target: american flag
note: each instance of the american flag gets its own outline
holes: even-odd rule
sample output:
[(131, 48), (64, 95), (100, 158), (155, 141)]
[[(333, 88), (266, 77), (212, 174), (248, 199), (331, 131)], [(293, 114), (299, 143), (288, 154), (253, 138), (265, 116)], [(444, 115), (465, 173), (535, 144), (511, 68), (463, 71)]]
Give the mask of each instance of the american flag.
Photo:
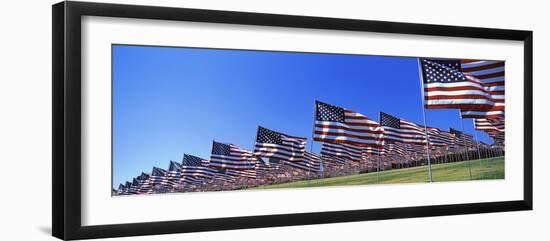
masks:
[(286, 161), (293, 162), (299, 162), (303, 160), (306, 142), (306, 138), (292, 136), (288, 135), (278, 132), (259, 126), (258, 128), (256, 141), (254, 153), (257, 156), (269, 158), (274, 158)]
[(191, 184), (195, 184), (196, 182), (194, 181), (200, 180), (209, 179), (213, 178), (218, 171), (214, 169), (208, 167), (200, 166), (183, 166), (182, 164), (181, 168), (180, 173), (180, 181), (183, 182)]
[(139, 183), (137, 179), (135, 178), (133, 178), (130, 188), (128, 189), (128, 193), (130, 194), (134, 194), (138, 193)]
[(124, 195), (125, 189), (124, 191), (125, 187), (122, 183), (121, 183), (116, 191), (116, 194), (119, 195)]
[(369, 156), (384, 156), (385, 154), (384, 148), (375, 147), (371, 147), (369, 146), (364, 148), (363, 153)]
[(478, 111), (474, 110), (462, 110), (461, 113), (461, 117), (464, 118), (502, 118), (506, 115), (503, 109), (505, 107), (495, 107), (487, 110)]
[(181, 173), (181, 164), (178, 163), (174, 161), (170, 161), (169, 167), (167, 172), (166, 175), (166, 184), (174, 187), (180, 183)]
[(150, 182), (150, 175), (142, 172), (141, 175), (136, 178), (138, 181), (139, 186), (137, 192), (141, 194), (146, 193), (151, 193), (152, 191), (152, 186)]
[(259, 156), (256, 160), (256, 165), (255, 169), (258, 171), (271, 171), (276, 169), (277, 167), (268, 162), (266, 162), (261, 158)]
[(440, 133), (445, 143), (448, 147), (452, 147), (452, 146), (456, 145), (459, 140), (457, 139), (456, 135), (455, 135), (451, 133), (446, 131), (440, 130)]
[(390, 142), (385, 143), (385, 154), (386, 152), (388, 156), (403, 156), (405, 155), (407, 151), (406, 149), (406, 145), (404, 144), (403, 143), (390, 141)]
[(321, 165), (321, 157), (313, 153), (311, 153), (305, 150), (304, 155), (304, 159), (303, 157), (301, 161), (286, 161), (285, 164), (289, 165), (289, 166), (297, 168), (308, 171), (317, 172), (321, 171), (322, 170)]
[(179, 169), (179, 181), (189, 184), (196, 185), (200, 184), (206, 180), (206, 179), (210, 179), (214, 177), (217, 172), (218, 171), (202, 165), (208, 162), (204, 159), (193, 155), (185, 154), (182, 160), (182, 164), (177, 164), (177, 168)]
[(322, 102), (316, 101), (316, 110), (314, 134), (314, 140), (316, 141), (332, 143), (347, 144), (359, 146), (370, 146), (383, 147), (383, 130), (379, 124), (366, 116), (361, 114), (344, 108), (331, 105)]
[(209, 162), (208, 160), (195, 156), (187, 154), (184, 154), (182, 161), (182, 165), (187, 166), (208, 166)]
[(504, 146), (505, 139), (505, 135), (504, 132), (490, 131), (486, 133), (493, 139), (493, 140), (496, 145), (500, 146)]
[(486, 119), (482, 118), (480, 119), (474, 119), (474, 123), (476, 131), (477, 130), (487, 131), (504, 132), (505, 130), (505, 124), (504, 119)]
[(126, 194), (132, 194), (128, 191), (130, 191), (132, 183), (131, 183), (127, 181), (126, 181), (125, 185), (123, 191), (124, 189), (123, 193)]
[(485, 116), (496, 116), (504, 114), (504, 61), (460, 60), (436, 59), (420, 59), (422, 68), (422, 72), (424, 87), (424, 95), (426, 108), (457, 108), (461, 110), (463, 118), (473, 118), (480, 115)]
[(456, 136), (457, 140), (457, 145), (462, 146), (467, 145), (465, 146), (470, 147), (474, 146), (473, 136), (469, 134), (461, 132), (461, 131), (451, 128), (450, 129), (450, 133), (454, 134)]
[(256, 169), (250, 169), (248, 170), (228, 170), (224, 173), (227, 175), (237, 177), (256, 178), (257, 176), (257, 174)]
[(424, 145), (418, 145), (404, 144), (404, 148), (406, 152), (406, 153), (413, 154), (418, 154), (422, 156), (423, 156), (427, 153), (426, 148), (428, 148)]
[(166, 174), (166, 170), (157, 167), (153, 167), (150, 178), (150, 184), (154, 186), (163, 184), (163, 181), (165, 184)]
[(212, 177), (211, 181), (216, 180), (221, 180), (221, 181), (233, 183), (236, 179), (236, 177), (228, 175), (227, 175), (225, 170), (219, 169), (217, 173)]
[(347, 161), (351, 161), (360, 162), (362, 159), (362, 154), (364, 147), (355, 146), (347, 144), (339, 144), (327, 143), (323, 143), (321, 150), (321, 155), (326, 158), (342, 159)]
[(451, 133), (445, 132), (437, 128), (431, 127), (427, 127), (428, 138), (429, 140), (430, 146), (437, 147), (442, 147), (450, 145), (452, 145), (453, 141), (452, 136), (448, 135)]
[(412, 122), (398, 118), (380, 111), (380, 122), (384, 130), (384, 134), (383, 138), (387, 141), (391, 141), (400, 142), (407, 144), (412, 144), (425, 145), (427, 141), (426, 135), (423, 127), (416, 124)]
[(214, 141), (213, 143), (210, 164), (209, 162), (209, 167), (217, 168), (222, 169), (241, 170), (254, 169), (256, 164), (256, 160), (252, 152), (242, 149), (239, 146), (231, 144), (227, 144)]

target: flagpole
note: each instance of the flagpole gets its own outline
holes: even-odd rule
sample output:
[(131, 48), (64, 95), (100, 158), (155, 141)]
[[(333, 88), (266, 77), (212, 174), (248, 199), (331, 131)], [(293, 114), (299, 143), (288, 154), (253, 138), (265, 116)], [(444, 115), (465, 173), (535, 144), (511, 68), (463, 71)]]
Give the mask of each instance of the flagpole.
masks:
[[(315, 98), (314, 101), (314, 114), (312, 124), (312, 139), (310, 147), (310, 151), (312, 155), (313, 153), (313, 145), (315, 141), (314, 142), (315, 128), (315, 122), (317, 113), (316, 102), (317, 102)], [(308, 187), (310, 184), (310, 168), (308, 168)], [(323, 161), (321, 157), (320, 159), (320, 163), (321, 167), (323, 165)]]
[(381, 156), (380, 158), (380, 153), (378, 153), (377, 160), (377, 182), (379, 185), (380, 181), (380, 162)]
[(467, 158), (469, 172), (470, 180), (472, 180), (471, 165), (471, 164), (468, 153), (468, 147), (466, 143), (465, 134), (464, 122), (462, 116), (460, 108), (458, 111), (461, 122), (462, 131), (463, 143), (466, 149), (465, 156), (466, 154), (466, 160)]
[(475, 141), (477, 145), (477, 149), (480, 169), (480, 178), (483, 179), (482, 165), (482, 161), (479, 142), (477, 139), (477, 130), (475, 128), (475, 119), (472, 119), (474, 127), (474, 141)]
[(430, 184), (433, 181), (432, 176), (432, 171), (430, 157), (429, 143), (427, 129), (426, 120), (425, 101), (424, 96), (423, 79), (421, 65), (420, 58), (418, 58), (418, 69), (420, 85), (422, 109), (423, 113), (424, 130), (426, 135), (426, 145), (427, 149), (426, 154), (427, 152), (428, 170), (429, 180)]

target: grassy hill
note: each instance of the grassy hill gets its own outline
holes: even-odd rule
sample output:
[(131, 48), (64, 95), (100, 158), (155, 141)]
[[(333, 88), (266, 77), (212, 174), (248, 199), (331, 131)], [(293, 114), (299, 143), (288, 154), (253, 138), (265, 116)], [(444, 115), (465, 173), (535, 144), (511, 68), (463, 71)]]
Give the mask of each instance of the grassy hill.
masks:
[[(304, 187), (339, 186), (346, 185), (382, 184), (401, 183), (409, 183), (428, 182), (428, 175), (427, 166), (390, 170), (386, 171), (346, 176), (295, 182), (256, 187), (255, 189), (293, 188)], [(471, 165), (472, 180), (493, 179), (503, 179), (505, 174), (504, 167), (504, 157), (497, 157), (488, 159), (474, 160), (469, 162), (460, 162), (432, 165), (432, 174), (434, 182), (459, 181), (470, 180), (468, 165)]]

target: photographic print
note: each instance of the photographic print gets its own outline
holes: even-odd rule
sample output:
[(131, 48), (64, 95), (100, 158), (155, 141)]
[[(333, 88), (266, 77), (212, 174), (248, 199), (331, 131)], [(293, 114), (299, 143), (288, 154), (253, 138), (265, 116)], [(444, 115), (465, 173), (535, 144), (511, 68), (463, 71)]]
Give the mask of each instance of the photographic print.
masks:
[(109, 4), (65, 1), (53, 5), (52, 57), (52, 123), (52, 234), (61, 239), (78, 239), (211, 231), (511, 211), (532, 210), (532, 118), (533, 114), (532, 71), (532, 31), (368, 20), (136, 5)]
[(504, 179), (505, 84), (504, 61), (398, 56), (375, 56), (365, 55), (155, 46), (112, 44), (112, 167), (112, 195), (117, 196), (218, 191), (326, 187), (352, 185), (397, 185), (407, 183), (466, 181), (484, 181)]

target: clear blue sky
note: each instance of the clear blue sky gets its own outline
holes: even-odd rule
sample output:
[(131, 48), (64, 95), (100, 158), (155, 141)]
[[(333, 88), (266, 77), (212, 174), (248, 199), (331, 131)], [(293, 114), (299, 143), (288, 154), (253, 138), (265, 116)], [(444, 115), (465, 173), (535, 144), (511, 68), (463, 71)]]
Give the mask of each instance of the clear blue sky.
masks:
[[(315, 99), (359, 112), (378, 121), (379, 110), (423, 125), (417, 58), (279, 52), (227, 50), (113, 45), (113, 187), (157, 166), (166, 169), (170, 160), (181, 161), (184, 152), (209, 159), (212, 140), (230, 143), (252, 150), (258, 125), (292, 135), (311, 138)], [(450, 127), (461, 129), (458, 110), (427, 110), (427, 125), (446, 130)], [(471, 119), (465, 119), (466, 132), (474, 133)], [(476, 132), (479, 139), (487, 143), (493, 142), (482, 132)], [(315, 142), (313, 150), (318, 153), (320, 144)]]

